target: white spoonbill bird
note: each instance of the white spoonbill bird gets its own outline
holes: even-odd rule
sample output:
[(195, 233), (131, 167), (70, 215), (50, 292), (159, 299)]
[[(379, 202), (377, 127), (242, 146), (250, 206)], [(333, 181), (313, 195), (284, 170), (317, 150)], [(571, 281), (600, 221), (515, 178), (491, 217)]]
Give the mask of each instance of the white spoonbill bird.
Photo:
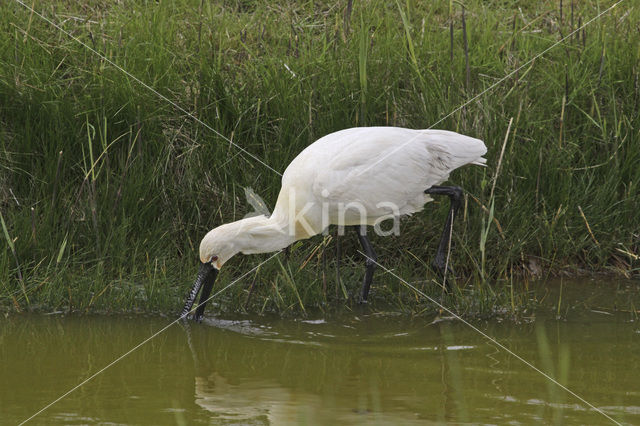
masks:
[(359, 240), (367, 256), (366, 270), (361, 293), (361, 301), (366, 302), (375, 267), (376, 255), (366, 234), (366, 225), (376, 225), (382, 220), (411, 214), (422, 210), (425, 203), (432, 200), (431, 195), (446, 195), (450, 197), (451, 206), (433, 264), (440, 273), (444, 273), (446, 266), (446, 251), (453, 219), (461, 204), (462, 188), (453, 186), (437, 186), (447, 180), (453, 170), (466, 164), (485, 165), (486, 146), (481, 140), (444, 130), (417, 130), (394, 127), (360, 127), (342, 130), (322, 137), (303, 150), (287, 167), (282, 177), (282, 186), (273, 212), (270, 216), (260, 215), (221, 225), (207, 233), (200, 243), (200, 256), (201, 266), (196, 280), (188, 295), (181, 317), (187, 317), (202, 286), (202, 294), (193, 319), (201, 319), (214, 282), (221, 267), (237, 253), (250, 254), (271, 252), (283, 249), (295, 242), (320, 233), (330, 225), (356, 226)]

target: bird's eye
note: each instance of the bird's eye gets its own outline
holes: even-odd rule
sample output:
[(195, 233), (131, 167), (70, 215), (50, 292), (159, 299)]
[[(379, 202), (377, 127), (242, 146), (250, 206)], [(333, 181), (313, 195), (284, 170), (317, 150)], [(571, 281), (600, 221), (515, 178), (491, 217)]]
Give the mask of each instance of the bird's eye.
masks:
[(215, 256), (215, 255), (211, 257), (210, 262), (212, 262), (218, 260), (218, 256)]

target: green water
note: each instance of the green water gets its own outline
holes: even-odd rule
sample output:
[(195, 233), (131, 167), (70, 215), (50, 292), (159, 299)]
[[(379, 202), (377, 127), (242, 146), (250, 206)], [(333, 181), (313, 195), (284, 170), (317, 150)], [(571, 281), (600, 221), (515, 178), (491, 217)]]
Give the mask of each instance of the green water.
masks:
[[(365, 424), (421, 424), (453, 422), (533, 424), (538, 422), (570, 424), (612, 424), (607, 418), (557, 386), (462, 323), (449, 320), (433, 322), (433, 318), (370, 314), (364, 309), (356, 314), (301, 320), (248, 316), (223, 319), (210, 315), (203, 324), (174, 325), (31, 420), (30, 424)], [(622, 423), (640, 424), (640, 327), (633, 313), (617, 311), (584, 293), (581, 309), (563, 308), (560, 321), (549, 310), (519, 323), (498, 320), (473, 322), (478, 328), (502, 342), (514, 352), (566, 384), (568, 388)], [(172, 318), (129, 316), (10, 315), (0, 320), (0, 424), (18, 424), (94, 373), (171, 322)], [(623, 293), (618, 301), (630, 300)], [(559, 300), (555, 292), (548, 300)]]

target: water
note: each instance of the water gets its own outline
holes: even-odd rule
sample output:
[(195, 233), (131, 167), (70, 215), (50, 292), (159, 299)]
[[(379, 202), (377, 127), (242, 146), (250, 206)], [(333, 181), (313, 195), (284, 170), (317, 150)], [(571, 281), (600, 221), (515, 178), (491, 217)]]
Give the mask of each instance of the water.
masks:
[[(530, 424), (534, 423), (611, 424), (606, 418), (461, 323), (448, 320), (433, 322), (433, 318), (367, 314), (363, 311), (329, 319), (291, 320), (261, 317), (209, 318), (202, 324), (174, 325), (33, 419), (31, 424), (318, 424), (421, 424), (454, 422)], [(18, 424), (169, 323), (171, 318), (128, 316), (13, 315), (0, 320), (0, 424)], [(583, 294), (583, 300), (592, 300), (591, 305), (565, 312), (563, 320), (542, 316), (518, 324), (508, 321), (475, 322), (475, 325), (533, 364), (564, 382), (572, 390), (620, 422), (640, 425), (640, 329), (631, 312), (612, 313), (608, 304)], [(555, 291), (548, 300), (559, 300)]]

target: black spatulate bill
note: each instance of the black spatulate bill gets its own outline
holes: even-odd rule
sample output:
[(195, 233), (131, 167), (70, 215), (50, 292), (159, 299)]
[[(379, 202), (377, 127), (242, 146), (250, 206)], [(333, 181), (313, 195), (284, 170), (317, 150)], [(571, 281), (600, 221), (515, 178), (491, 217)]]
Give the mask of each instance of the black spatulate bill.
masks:
[(195, 282), (187, 296), (180, 318), (185, 318), (191, 310), (201, 288), (202, 290), (200, 301), (193, 318), (197, 321), (201, 320), (210, 294), (218, 274), (218, 269), (214, 268), (210, 263), (201, 263), (201, 265)]

